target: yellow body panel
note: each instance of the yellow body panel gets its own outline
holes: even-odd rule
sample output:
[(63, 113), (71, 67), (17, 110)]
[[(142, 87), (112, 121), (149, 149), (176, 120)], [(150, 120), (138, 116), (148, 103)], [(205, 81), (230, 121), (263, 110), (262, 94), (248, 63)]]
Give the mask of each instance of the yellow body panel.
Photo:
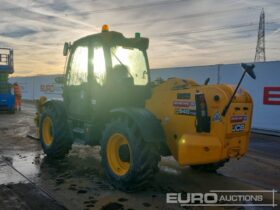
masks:
[(221, 143), (217, 137), (208, 136), (202, 135), (184, 134), (178, 141), (176, 145), (177, 145), (177, 158), (178, 162), (182, 165), (193, 164), (200, 164), (210, 162), (216, 162), (220, 160), (222, 147)]
[[(167, 143), (174, 158), (182, 165), (191, 165), (208, 163), (212, 163), (227, 159), (234, 157), (241, 157), (247, 152), (249, 141), (249, 135), (251, 128), (252, 111), (253, 107), (252, 100), (249, 94), (245, 91), (241, 89), (237, 92), (236, 96), (225, 117), (221, 116), (223, 110), (234, 91), (234, 87), (227, 85), (213, 85), (201, 86), (191, 80), (184, 80), (176, 78), (172, 78), (157, 86), (153, 90), (152, 97), (146, 103), (146, 108), (152, 112), (161, 121), (167, 139)], [(204, 93), (208, 109), (208, 114), (211, 118), (211, 128), (210, 132), (202, 132), (200, 133), (196, 131), (196, 112), (195, 93)], [(219, 100), (214, 100), (214, 96), (219, 96)]]

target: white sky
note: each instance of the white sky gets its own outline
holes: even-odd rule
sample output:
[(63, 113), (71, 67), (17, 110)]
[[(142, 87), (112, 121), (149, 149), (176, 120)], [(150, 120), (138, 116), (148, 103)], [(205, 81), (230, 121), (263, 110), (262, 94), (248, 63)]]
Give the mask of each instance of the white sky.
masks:
[(106, 23), (110, 26), (110, 30), (120, 31), (126, 36), (134, 36), (134, 32), (141, 32), (141, 35), (150, 38), (150, 46), (148, 52), (151, 68), (186, 66), (225, 63), (251, 62), (254, 58), (256, 45), (259, 16), (263, 7), (266, 15), (266, 54), (267, 60), (280, 60), (280, 0), (237, 0), (233, 1), (223, 0), (147, 0), (141, 1), (131, 0), (127, 1), (121, 0), (27, 0), (0, 0), (1, 23), (0, 28), (0, 47), (14, 47), (16, 76), (62, 73), (64, 68), (65, 57), (62, 56), (62, 49), (65, 41), (73, 41), (83, 36), (99, 32), (102, 25)]

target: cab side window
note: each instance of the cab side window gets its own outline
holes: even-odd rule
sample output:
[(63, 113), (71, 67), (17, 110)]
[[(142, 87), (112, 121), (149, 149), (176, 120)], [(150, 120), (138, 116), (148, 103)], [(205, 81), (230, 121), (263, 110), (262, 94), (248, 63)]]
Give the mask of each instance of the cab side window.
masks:
[(70, 65), (69, 73), (67, 79), (68, 86), (69, 85), (77, 86), (87, 82), (88, 72), (88, 48), (83, 46), (78, 46), (73, 54), (71, 58)]
[(104, 55), (103, 47), (100, 47), (96, 46), (95, 48), (94, 46), (93, 57), (93, 61), (92, 59), (93, 65), (93, 74), (96, 81), (99, 85), (103, 85), (105, 80), (106, 74), (105, 56)]

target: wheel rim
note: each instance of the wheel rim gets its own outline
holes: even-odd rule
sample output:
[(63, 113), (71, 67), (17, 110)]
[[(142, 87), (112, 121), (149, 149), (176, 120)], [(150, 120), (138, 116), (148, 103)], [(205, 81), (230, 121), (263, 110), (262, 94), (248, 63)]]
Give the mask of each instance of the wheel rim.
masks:
[(45, 144), (49, 146), (50, 145), (53, 143), (53, 126), (52, 119), (50, 117), (46, 117), (43, 122), (43, 140)]
[[(131, 154), (128, 141), (126, 137), (121, 134), (118, 133), (113, 135), (109, 138), (109, 140), (107, 144), (107, 156), (108, 162), (112, 171), (117, 175), (120, 176), (127, 174), (131, 166), (131, 157), (130, 159)], [(126, 151), (129, 158), (125, 160), (124, 159), (120, 153), (123, 149), (125, 147), (127, 147), (127, 151)]]

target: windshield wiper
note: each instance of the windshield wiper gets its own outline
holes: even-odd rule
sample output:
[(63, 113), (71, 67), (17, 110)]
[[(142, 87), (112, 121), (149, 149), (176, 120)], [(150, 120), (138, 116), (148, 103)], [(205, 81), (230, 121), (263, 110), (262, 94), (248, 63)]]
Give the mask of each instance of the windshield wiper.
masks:
[(112, 55), (117, 59), (120, 64), (125, 66), (121, 61), (115, 54), (116, 53), (112, 52)]
[[(120, 64), (126, 67), (127, 67), (127, 66), (122, 63), (120, 59), (116, 56), (114, 52), (111, 52), (113, 56), (117, 59)], [(131, 74), (129, 69), (127, 68), (127, 71), (131, 78), (133, 78), (133, 75)]]

